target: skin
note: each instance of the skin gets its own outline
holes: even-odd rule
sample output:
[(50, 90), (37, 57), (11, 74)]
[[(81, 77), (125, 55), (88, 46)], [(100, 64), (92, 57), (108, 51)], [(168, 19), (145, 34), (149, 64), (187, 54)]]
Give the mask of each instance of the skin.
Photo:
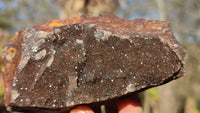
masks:
[[(129, 97), (121, 100), (116, 103), (118, 107), (118, 113), (143, 113), (140, 101), (137, 95), (133, 95), (132, 97)], [(84, 105), (76, 107), (69, 112), (71, 113), (94, 113), (94, 111), (90, 108), (87, 106)]]
[(137, 95), (133, 95), (132, 97), (126, 98), (122, 100), (120, 100), (117, 104), (119, 113), (143, 113), (141, 104), (139, 99)]

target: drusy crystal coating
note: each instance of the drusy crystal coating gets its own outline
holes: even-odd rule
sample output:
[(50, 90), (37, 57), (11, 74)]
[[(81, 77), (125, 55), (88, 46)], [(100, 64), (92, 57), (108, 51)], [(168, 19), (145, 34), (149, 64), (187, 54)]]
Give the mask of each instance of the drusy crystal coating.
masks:
[(168, 22), (151, 20), (139, 19), (130, 20), (118, 18), (114, 16), (93, 17), (81, 16), (83, 17), (70, 18), (63, 20), (56, 20), (43, 24), (38, 25), (20, 30), (16, 34), (7, 45), (5, 45), (2, 56), (4, 60), (3, 75), (5, 86), (5, 102), (7, 106), (16, 111), (23, 111), (23, 109), (38, 109), (42, 108), (46, 109), (59, 110), (81, 104), (87, 104), (95, 102), (104, 101), (115, 98), (144, 89), (160, 85), (166, 83), (183, 75), (183, 67), (186, 57), (186, 52), (176, 40), (172, 32)]

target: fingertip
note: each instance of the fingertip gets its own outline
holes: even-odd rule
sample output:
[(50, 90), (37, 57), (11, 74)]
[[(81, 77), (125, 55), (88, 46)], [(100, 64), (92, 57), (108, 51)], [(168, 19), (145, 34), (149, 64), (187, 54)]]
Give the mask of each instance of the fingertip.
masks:
[(78, 106), (74, 108), (69, 112), (71, 113), (94, 113), (94, 112), (90, 107), (83, 105), (79, 106)]
[(131, 97), (121, 100), (117, 103), (118, 107), (118, 109), (119, 113), (143, 113), (140, 101), (138, 97), (136, 96), (132, 96), (134, 97)]

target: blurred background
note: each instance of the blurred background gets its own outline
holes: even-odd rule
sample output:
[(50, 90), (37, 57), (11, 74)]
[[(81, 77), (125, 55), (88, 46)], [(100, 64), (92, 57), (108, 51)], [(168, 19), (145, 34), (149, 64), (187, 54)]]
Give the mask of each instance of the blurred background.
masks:
[[(18, 30), (28, 26), (32, 26), (36, 24), (40, 24), (55, 19), (63, 19), (69, 17), (74, 17), (84, 15), (91, 15), (95, 16), (108, 15), (116, 15), (122, 18), (132, 19), (137, 18), (143, 18), (148, 19), (169, 21), (173, 30), (175, 36), (180, 43), (186, 48), (188, 55), (188, 59), (185, 65), (185, 69), (186, 73), (185, 76), (177, 80), (164, 85), (160, 87), (150, 89), (140, 94), (142, 101), (144, 113), (200, 113), (200, 0), (0, 0), (0, 55), (2, 52), (2, 47), (14, 34)], [(3, 105), (3, 84), (1, 76), (2, 63), (2, 59), (0, 57), (0, 113), (7, 113), (6, 109)]]

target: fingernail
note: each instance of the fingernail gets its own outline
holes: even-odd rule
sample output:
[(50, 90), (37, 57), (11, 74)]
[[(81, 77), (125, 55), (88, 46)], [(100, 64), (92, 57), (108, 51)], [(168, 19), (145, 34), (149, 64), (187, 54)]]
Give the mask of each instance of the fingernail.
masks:
[(78, 106), (74, 108), (69, 112), (71, 113), (94, 113), (94, 111), (90, 108), (88, 106), (82, 105), (80, 106)]
[(119, 102), (118, 103), (118, 109), (119, 113), (142, 113), (143, 112), (142, 109), (140, 101), (138, 97), (136, 96), (133, 97), (124, 99)]

